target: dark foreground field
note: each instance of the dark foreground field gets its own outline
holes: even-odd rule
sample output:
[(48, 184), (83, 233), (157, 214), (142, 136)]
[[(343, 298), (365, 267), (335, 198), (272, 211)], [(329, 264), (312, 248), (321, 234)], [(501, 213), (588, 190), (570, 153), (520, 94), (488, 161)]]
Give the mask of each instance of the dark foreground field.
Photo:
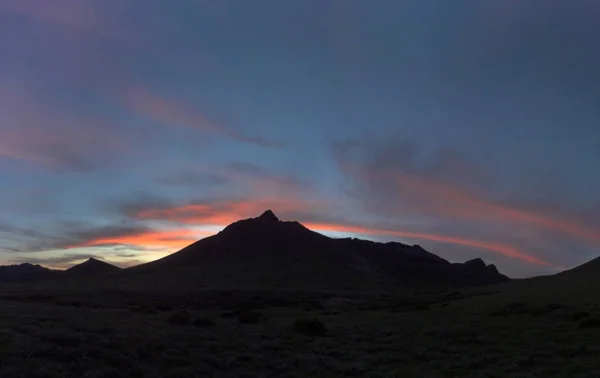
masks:
[(579, 296), (557, 291), (553, 295), (551, 284), (539, 279), (525, 285), (518, 282), (464, 292), (442, 291), (371, 294), (280, 291), (160, 291), (72, 290), (4, 287), (0, 293), (0, 377), (328, 377), (593, 377), (600, 376), (600, 309), (590, 295), (595, 283)]

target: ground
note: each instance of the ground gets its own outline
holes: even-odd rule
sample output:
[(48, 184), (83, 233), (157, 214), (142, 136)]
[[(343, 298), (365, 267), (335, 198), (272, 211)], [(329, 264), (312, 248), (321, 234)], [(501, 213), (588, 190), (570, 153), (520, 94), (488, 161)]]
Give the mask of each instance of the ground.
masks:
[[(131, 291), (91, 289), (64, 290), (6, 286), (0, 292), (0, 377), (341, 377), (600, 377), (600, 312), (593, 299), (581, 300), (573, 296), (533, 295), (516, 284), (471, 290), (398, 291), (393, 293), (307, 292), (284, 290), (259, 290)], [(317, 320), (325, 326), (325, 334), (306, 332), (296, 326), (305, 320)], [(192, 323), (171, 321), (174, 314), (188, 316)], [(528, 288), (545, 285), (541, 282)]]

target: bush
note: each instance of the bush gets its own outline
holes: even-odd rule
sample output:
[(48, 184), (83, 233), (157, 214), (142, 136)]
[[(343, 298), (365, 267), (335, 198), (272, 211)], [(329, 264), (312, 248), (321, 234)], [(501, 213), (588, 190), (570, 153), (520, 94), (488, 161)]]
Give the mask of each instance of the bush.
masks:
[(506, 310), (513, 312), (517, 312), (523, 310), (525, 306), (523, 303), (519, 302), (511, 302), (513, 303), (509, 303), (506, 307)]
[(324, 310), (324, 308), (319, 300), (307, 300), (303, 302), (302, 305), (305, 310)]
[(556, 303), (550, 303), (546, 305), (546, 310), (550, 311), (548, 312), (560, 309), (564, 307), (563, 305)]
[(163, 312), (169, 312), (173, 310), (172, 306), (165, 304), (159, 304), (155, 305), (156, 310)]
[(598, 318), (585, 318), (587, 319), (583, 319), (579, 324), (579, 328), (599, 328), (600, 326), (600, 319)]
[(205, 318), (199, 318), (195, 320), (194, 320), (193, 324), (197, 327), (211, 327), (217, 324), (213, 321), (209, 319)]
[(150, 306), (138, 305), (140, 306), (137, 306), (130, 308), (130, 311), (134, 313), (148, 314), (152, 314), (156, 313), (156, 309)]
[(568, 319), (574, 321), (579, 321), (589, 317), (591, 315), (590, 313), (586, 311), (581, 311), (583, 312), (576, 312), (568, 316)]
[(327, 330), (324, 324), (320, 321), (316, 319), (299, 319), (294, 322), (294, 331), (309, 336), (323, 336), (326, 334)]
[(238, 321), (242, 324), (256, 324), (260, 321), (261, 315), (261, 314), (254, 312), (242, 312), (238, 317)]
[(180, 312), (173, 313), (169, 318), (169, 323), (173, 325), (187, 325), (191, 324), (191, 314), (187, 311), (178, 311)]

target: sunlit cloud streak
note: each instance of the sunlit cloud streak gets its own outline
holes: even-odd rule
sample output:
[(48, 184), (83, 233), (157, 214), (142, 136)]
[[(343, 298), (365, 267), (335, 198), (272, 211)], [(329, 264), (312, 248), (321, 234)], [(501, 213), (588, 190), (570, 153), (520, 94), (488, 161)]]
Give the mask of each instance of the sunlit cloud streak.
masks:
[(223, 124), (214, 122), (208, 119), (198, 112), (190, 108), (190, 106), (159, 96), (145, 88), (138, 86), (129, 88), (126, 97), (126, 103), (130, 106), (133, 111), (142, 116), (164, 125), (178, 127), (185, 127), (225, 137), (241, 142), (253, 144), (263, 147), (270, 148), (278, 148), (283, 146), (280, 142), (272, 141), (262, 137), (248, 136)]
[(203, 237), (212, 235), (213, 233), (194, 230), (183, 229), (178, 230), (164, 231), (145, 231), (126, 235), (114, 236), (100, 236), (74, 244), (66, 246), (66, 249), (71, 249), (98, 246), (111, 246), (120, 245), (131, 246), (139, 248), (167, 248), (173, 250), (182, 248), (194, 242)]
[(86, 32), (118, 39), (125, 41), (132, 41), (132, 35), (119, 23), (113, 21), (115, 16), (106, 10), (119, 9), (120, 3), (112, 0), (104, 1), (100, 3), (95, 1), (85, 0), (55, 0), (51, 1), (37, 0), (3, 0), (0, 4), (0, 11), (9, 12), (16, 15), (24, 15), (37, 21), (41, 21), (64, 27), (70, 28), (79, 32)]
[[(600, 246), (600, 222), (595, 222), (587, 217), (577, 217), (577, 211), (559, 211), (560, 207), (553, 203), (543, 207), (538, 203), (529, 207), (524, 202), (519, 205), (513, 202), (492, 199), (481, 185), (476, 190), (468, 186), (482, 180), (469, 169), (458, 169), (470, 163), (462, 163), (454, 158), (451, 165), (445, 162), (441, 169), (430, 169), (417, 164), (416, 157), (423, 152), (416, 149), (403, 154), (395, 153), (390, 154), (387, 149), (373, 146), (368, 143), (338, 145), (334, 152), (339, 169), (346, 177), (350, 178), (357, 189), (354, 193), (355, 197), (366, 205), (367, 209), (389, 216), (423, 216), (438, 220), (454, 221), (487, 222), (494, 224), (503, 224), (514, 227), (521, 226), (561, 233), (566, 236), (583, 240), (594, 245)], [(353, 152), (363, 153), (370, 151), (369, 160), (363, 158), (353, 159)], [(468, 172), (463, 177), (460, 172)]]
[(527, 209), (514, 207), (509, 204), (497, 203), (479, 196), (465, 188), (430, 177), (423, 177), (397, 172), (374, 171), (366, 167), (350, 166), (342, 166), (345, 172), (364, 180), (379, 180), (383, 183), (391, 184), (393, 188), (397, 188), (399, 197), (405, 195), (419, 196), (425, 200), (417, 203), (423, 206), (418, 209), (425, 214), (431, 214), (442, 217), (519, 224), (543, 228), (586, 240), (600, 246), (600, 228), (575, 219), (563, 219), (561, 214), (551, 214), (537, 213)]
[(123, 136), (115, 134), (113, 126), (100, 120), (80, 115), (68, 108), (59, 109), (48, 104), (31, 88), (17, 82), (0, 86), (0, 131), (2, 135), (0, 139), (0, 157), (16, 160), (21, 160), (53, 168), (86, 172), (92, 171), (106, 163), (110, 159), (105, 156), (107, 151), (127, 154), (130, 150)]
[[(218, 225), (223, 227), (241, 218), (256, 216), (259, 212), (272, 207), (280, 214), (285, 214), (292, 219), (304, 220), (294, 217), (295, 214), (304, 214), (318, 211), (316, 207), (309, 208), (303, 203), (292, 204), (288, 201), (277, 204), (273, 202), (257, 200), (248, 200), (246, 201), (226, 202), (207, 204), (188, 205), (170, 208), (142, 210), (131, 215), (137, 219), (144, 220), (160, 220), (189, 225)], [(388, 236), (440, 242), (454, 244), (486, 250), (522, 260), (531, 263), (552, 267), (554, 265), (542, 259), (523, 252), (516, 247), (495, 242), (478, 240), (465, 237), (443, 235), (430, 233), (380, 229), (341, 224), (309, 222), (304, 225), (317, 231), (328, 232), (338, 232), (367, 235)]]
[(519, 259), (527, 262), (550, 267), (556, 267), (556, 266), (542, 259), (523, 252), (512, 246), (500, 243), (477, 240), (455, 236), (449, 236), (416, 232), (392, 230), (376, 229), (353, 226), (330, 224), (307, 223), (306, 226), (312, 229), (320, 231), (329, 231), (369, 235), (380, 235), (393, 236), (412, 239), (433, 241), (438, 242), (453, 244), (487, 250), (510, 257)]

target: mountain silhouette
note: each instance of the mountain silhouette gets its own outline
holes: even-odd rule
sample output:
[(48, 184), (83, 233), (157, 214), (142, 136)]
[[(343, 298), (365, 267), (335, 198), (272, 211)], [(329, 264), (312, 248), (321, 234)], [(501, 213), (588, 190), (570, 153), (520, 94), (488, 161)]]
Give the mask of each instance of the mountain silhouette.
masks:
[(24, 264), (14, 265), (0, 266), (0, 283), (12, 282), (32, 281), (54, 277), (57, 272), (42, 266), (25, 263)]
[(100, 275), (113, 273), (121, 271), (121, 268), (99, 260), (94, 258), (89, 258), (88, 260), (80, 264), (74, 266), (68, 269), (64, 273), (67, 275)]
[(269, 209), (259, 216), (234, 222), (216, 235), (203, 239), (167, 257), (125, 270), (136, 276), (154, 277), (161, 284), (188, 281), (201, 286), (210, 287), (259, 287), (345, 289), (370, 289), (384, 285), (442, 285), (465, 286), (492, 284), (507, 281), (507, 277), (499, 273), (494, 265), (487, 266), (480, 258), (463, 264), (452, 263), (423, 249), (417, 245), (413, 246), (395, 242), (381, 243), (353, 238), (334, 239), (310, 230), (298, 222), (282, 221)]

